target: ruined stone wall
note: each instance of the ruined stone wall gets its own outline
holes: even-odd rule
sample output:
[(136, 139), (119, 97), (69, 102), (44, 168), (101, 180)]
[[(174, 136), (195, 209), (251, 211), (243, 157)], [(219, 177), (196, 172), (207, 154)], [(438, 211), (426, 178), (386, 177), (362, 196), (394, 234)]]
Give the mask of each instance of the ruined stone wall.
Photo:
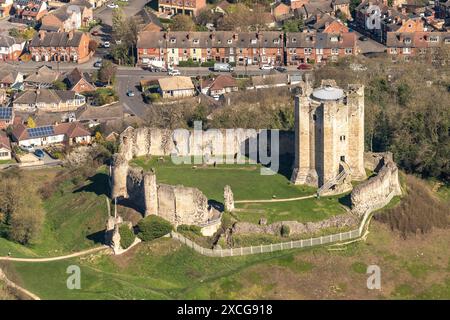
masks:
[[(172, 154), (193, 156), (209, 154), (210, 155), (229, 155), (233, 156), (237, 154), (245, 155), (248, 154), (250, 144), (255, 142), (256, 146), (261, 133), (261, 130), (247, 129), (222, 129), (202, 131), (202, 136), (196, 135), (193, 131), (185, 130), (172, 130), (143, 127), (135, 129), (130, 127), (120, 135), (120, 142), (119, 153), (128, 161), (134, 157), (150, 155), (153, 156), (167, 156)], [(280, 140), (279, 149), (280, 154), (294, 154), (294, 132), (281, 131), (279, 135)], [(268, 148), (270, 151), (270, 143)]]
[(364, 214), (368, 209), (379, 208), (387, 204), (391, 197), (397, 195), (401, 195), (401, 189), (398, 174), (398, 168), (390, 156), (386, 154), (380, 158), (379, 162), (375, 166), (375, 161), (376, 157), (370, 156), (374, 161), (369, 164), (377, 170), (377, 175), (360, 184), (354, 188), (351, 194), (352, 212), (360, 216)]
[(197, 188), (185, 187), (181, 185), (176, 186), (156, 183), (156, 175), (152, 172), (147, 172), (139, 168), (129, 167), (127, 163), (123, 164), (120, 157), (115, 157), (120, 162), (113, 168), (113, 197), (124, 198), (135, 209), (143, 213), (143, 217), (151, 214), (158, 215), (167, 220), (176, 226), (183, 224), (200, 226), (218, 218), (217, 212), (213, 210), (209, 210), (207, 197)]

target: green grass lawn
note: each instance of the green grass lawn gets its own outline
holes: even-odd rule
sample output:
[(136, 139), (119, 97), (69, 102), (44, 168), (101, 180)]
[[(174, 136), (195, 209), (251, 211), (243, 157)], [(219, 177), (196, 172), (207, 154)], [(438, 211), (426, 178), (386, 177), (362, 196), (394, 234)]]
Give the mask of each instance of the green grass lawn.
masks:
[(223, 201), (223, 189), (226, 184), (230, 185), (233, 192), (235, 200), (245, 200), (270, 199), (274, 196), (278, 198), (285, 198), (296, 197), (313, 194), (316, 189), (308, 186), (295, 186), (290, 183), (288, 178), (280, 174), (268, 175), (260, 175), (261, 164), (242, 164), (232, 165), (224, 164), (222, 165), (202, 167), (198, 165), (195, 170), (192, 165), (185, 164), (177, 165), (172, 163), (169, 158), (165, 158), (164, 162), (158, 161), (156, 157), (151, 158), (141, 157), (132, 160), (132, 164), (142, 167), (147, 170), (155, 167), (158, 183), (177, 184), (182, 184), (186, 186), (199, 188), (208, 198), (221, 202)]
[(301, 222), (311, 222), (323, 220), (335, 215), (346, 213), (345, 207), (340, 202), (346, 196), (330, 196), (328, 197), (314, 198), (285, 202), (259, 203), (252, 203), (236, 204), (237, 212), (233, 212), (233, 216), (242, 221), (246, 221), (254, 223), (258, 223), (259, 219), (262, 217), (266, 218), (269, 224), (274, 222), (281, 221), (295, 220)]

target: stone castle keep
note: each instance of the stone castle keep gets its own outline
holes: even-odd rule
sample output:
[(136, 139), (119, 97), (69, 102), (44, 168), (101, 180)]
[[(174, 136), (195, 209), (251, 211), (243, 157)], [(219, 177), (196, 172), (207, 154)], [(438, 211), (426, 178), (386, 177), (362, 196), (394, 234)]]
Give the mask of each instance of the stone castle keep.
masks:
[(306, 83), (302, 88), (302, 94), (295, 96), (295, 155), (294, 168), (291, 179), (294, 184), (305, 184), (317, 187), (321, 187), (328, 184), (327, 188), (340, 183), (346, 176), (353, 180), (363, 180), (366, 176), (364, 168), (364, 86), (350, 85), (346, 91), (338, 87), (335, 82), (331, 80), (322, 81), (322, 87), (313, 89)]
[[(352, 189), (351, 180), (362, 180), (366, 178), (365, 165), (378, 174), (357, 186), (351, 194), (352, 209), (359, 217), (369, 208), (386, 205), (393, 196), (401, 194), (398, 178), (398, 170), (390, 154), (364, 154), (364, 86), (350, 85), (345, 90), (338, 87), (334, 81), (327, 80), (314, 90), (308, 82), (301, 82), (301, 93), (295, 97), (295, 138), (293, 132), (280, 132), (278, 149), (281, 158), (294, 158), (291, 182), (295, 184), (307, 184), (318, 188), (317, 195), (341, 193)], [(114, 163), (111, 174), (111, 198), (123, 199), (145, 216), (153, 214), (158, 215), (177, 226), (184, 224), (201, 226), (203, 235), (213, 235), (221, 225), (220, 207), (210, 205), (206, 196), (196, 188), (159, 184), (155, 172), (147, 172), (128, 163), (135, 157), (144, 156), (166, 156), (173, 155), (204, 156), (231, 155), (231, 159), (246, 155), (249, 143), (261, 140), (262, 131), (238, 129), (229, 131), (222, 129), (211, 132), (206, 131), (202, 139), (196, 139), (196, 132), (185, 130), (184, 132), (146, 127), (134, 129), (130, 127), (120, 135), (120, 144), (118, 153), (114, 155)], [(234, 208), (232, 186), (224, 186), (224, 209), (231, 212)]]

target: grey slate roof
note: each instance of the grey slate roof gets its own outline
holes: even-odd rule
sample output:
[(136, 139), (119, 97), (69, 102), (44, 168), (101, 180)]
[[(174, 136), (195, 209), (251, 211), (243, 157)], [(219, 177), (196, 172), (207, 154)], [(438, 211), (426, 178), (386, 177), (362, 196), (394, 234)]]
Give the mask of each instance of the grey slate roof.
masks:
[(20, 43), (21, 43), (20, 41), (10, 36), (4, 35), (0, 35), (0, 47), (10, 47), (15, 44)]
[(24, 104), (47, 103), (54, 103), (56, 104), (60, 102), (64, 102), (75, 98), (76, 93), (72, 91), (64, 90), (38, 89), (40, 90), (27, 90), (19, 93), (14, 100), (13, 104)]
[(32, 47), (78, 47), (80, 43), (82, 38), (83, 32), (72, 32), (74, 33), (66, 32), (60, 32), (54, 33), (56, 32), (42, 33), (38, 32), (31, 41), (29, 46)]
[(237, 33), (230, 31), (204, 32), (153, 32), (147, 31), (141, 33), (138, 38), (137, 48), (142, 48), (172, 48), (215, 48), (220, 47), (225, 48), (230, 47), (234, 48), (238, 47), (243, 48), (257, 48), (261, 47), (270, 48), (282, 48), (283, 44), (282, 38), (283, 32), (273, 31), (260, 32), (258, 35), (256, 32), (243, 32)]

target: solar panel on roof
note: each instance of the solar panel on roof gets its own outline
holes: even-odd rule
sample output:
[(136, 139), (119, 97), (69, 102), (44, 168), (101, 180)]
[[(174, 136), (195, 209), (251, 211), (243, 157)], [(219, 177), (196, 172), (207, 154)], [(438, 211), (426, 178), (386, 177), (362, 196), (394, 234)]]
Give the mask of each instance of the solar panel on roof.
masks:
[(0, 119), (4, 120), (8, 120), (11, 119), (12, 113), (12, 108), (5, 107), (1, 107), (0, 110)]
[(47, 136), (54, 135), (54, 130), (53, 126), (45, 126), (41, 127), (33, 128), (28, 128), (27, 130), (30, 137), (33, 138)]

